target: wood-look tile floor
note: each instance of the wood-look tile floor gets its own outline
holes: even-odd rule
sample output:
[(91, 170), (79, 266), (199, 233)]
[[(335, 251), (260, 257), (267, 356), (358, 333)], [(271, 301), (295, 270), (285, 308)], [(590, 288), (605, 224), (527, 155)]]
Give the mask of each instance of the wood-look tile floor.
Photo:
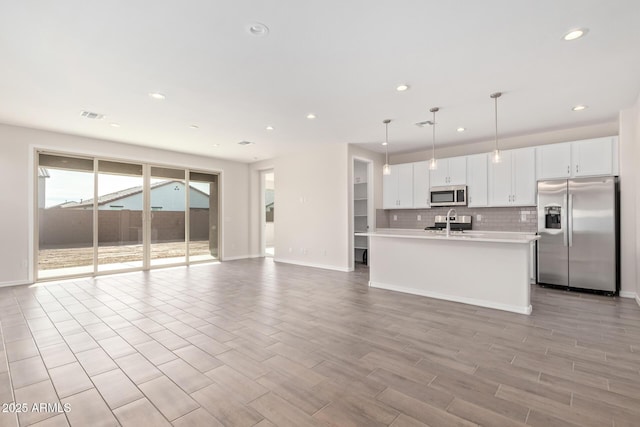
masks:
[[(0, 289), (0, 402), (26, 404), (29, 410), (18, 414), (0, 413), (0, 426), (30, 425), (45, 426), (306, 426), (466, 426), (473, 425), (500, 426), (640, 426), (640, 309), (635, 301), (532, 287), (533, 315), (527, 316), (367, 288), (367, 269), (344, 273), (274, 263), (271, 259), (254, 259), (191, 267)], [(34, 412), (32, 403), (61, 404)]]

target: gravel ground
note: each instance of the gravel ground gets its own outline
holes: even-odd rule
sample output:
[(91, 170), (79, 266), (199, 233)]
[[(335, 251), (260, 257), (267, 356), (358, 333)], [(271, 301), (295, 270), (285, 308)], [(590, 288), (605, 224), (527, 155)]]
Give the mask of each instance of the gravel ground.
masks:
[[(70, 248), (44, 249), (39, 251), (39, 259), (38, 266), (40, 270), (46, 270), (89, 265), (93, 264), (93, 247), (85, 248)], [(98, 263), (102, 265), (105, 264), (122, 263), (134, 260), (142, 260), (143, 248), (141, 244), (136, 245), (110, 246), (102, 246), (98, 248)], [(170, 243), (158, 243), (152, 244), (151, 259), (159, 259), (184, 256), (185, 250), (185, 246), (184, 242), (172, 242)], [(190, 255), (206, 255), (210, 254), (208, 241), (190, 242)]]

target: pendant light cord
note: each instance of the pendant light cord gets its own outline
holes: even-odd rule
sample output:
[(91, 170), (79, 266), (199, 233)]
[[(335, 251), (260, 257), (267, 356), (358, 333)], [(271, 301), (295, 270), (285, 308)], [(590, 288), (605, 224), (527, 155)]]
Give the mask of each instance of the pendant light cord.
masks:
[(432, 139), (432, 158), (434, 162), (435, 160), (435, 131), (436, 121), (435, 122), (436, 111), (438, 110), (432, 109), (433, 113), (433, 120)]
[(495, 153), (498, 153), (499, 149), (498, 148), (498, 98), (501, 97), (502, 93), (501, 92), (497, 92), (490, 95), (490, 97), (494, 99), (495, 124)]
[(389, 165), (388, 164), (388, 126), (389, 122), (386, 122), (385, 125), (385, 164)]
[(498, 98), (497, 96), (494, 98), (495, 104), (495, 150), (498, 151)]

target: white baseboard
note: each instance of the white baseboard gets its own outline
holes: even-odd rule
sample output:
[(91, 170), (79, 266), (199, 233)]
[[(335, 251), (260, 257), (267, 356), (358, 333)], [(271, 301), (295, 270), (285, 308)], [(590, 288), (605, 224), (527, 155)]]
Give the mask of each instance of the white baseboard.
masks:
[(489, 308), (512, 312), (520, 314), (530, 315), (532, 311), (532, 306), (524, 307), (495, 303), (488, 301), (471, 298), (462, 297), (443, 294), (427, 291), (420, 289), (409, 288), (398, 286), (380, 283), (370, 281), (369, 284), (370, 287), (396, 291), (411, 294), (450, 301), (473, 305)]
[(284, 263), (297, 265), (301, 266), (317, 268), (336, 271), (344, 272), (348, 272), (350, 271), (348, 267), (337, 267), (339, 266), (321, 264), (306, 262), (295, 260), (291, 260), (280, 258), (274, 258), (274, 261)]
[(620, 297), (625, 298), (636, 298), (637, 296), (635, 292), (624, 291), (620, 291), (619, 294)]
[(250, 255), (240, 255), (238, 256), (225, 257), (220, 261), (231, 261), (235, 260), (248, 259), (253, 257)]
[(2, 287), (6, 287), (22, 285), (26, 285), (31, 284), (31, 282), (25, 281), (9, 281), (5, 282), (0, 282), (0, 288)]

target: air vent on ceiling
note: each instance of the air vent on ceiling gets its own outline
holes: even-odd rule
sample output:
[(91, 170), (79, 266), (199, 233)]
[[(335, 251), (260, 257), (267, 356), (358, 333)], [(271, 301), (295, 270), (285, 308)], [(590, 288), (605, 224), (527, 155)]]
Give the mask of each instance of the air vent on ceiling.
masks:
[(237, 143), (240, 145), (250, 145), (254, 144), (254, 142), (246, 141), (241, 141)]
[(99, 120), (104, 118), (104, 115), (102, 114), (97, 113), (88, 111), (82, 111), (81, 114), (81, 116), (89, 119), (97, 119)]
[(429, 121), (424, 121), (416, 123), (415, 124), (415, 125), (420, 127), (424, 127), (428, 125), (433, 125), (433, 122), (428, 120)]

